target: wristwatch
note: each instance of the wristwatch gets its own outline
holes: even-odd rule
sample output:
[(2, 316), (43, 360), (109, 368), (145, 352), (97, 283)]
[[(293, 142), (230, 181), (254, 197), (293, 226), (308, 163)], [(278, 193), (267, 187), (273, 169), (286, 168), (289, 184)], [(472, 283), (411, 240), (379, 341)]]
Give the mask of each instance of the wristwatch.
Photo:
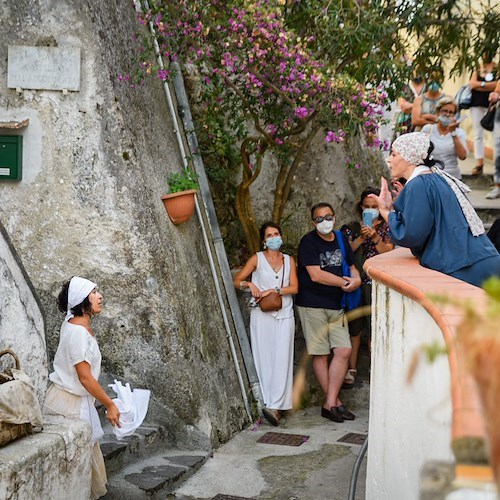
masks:
[(453, 131), (449, 134), (453, 137), (456, 137), (457, 135), (457, 134), (456, 130)]
[(486, 82), (484, 81), (481, 82), (481, 86), (483, 89), (486, 85)]

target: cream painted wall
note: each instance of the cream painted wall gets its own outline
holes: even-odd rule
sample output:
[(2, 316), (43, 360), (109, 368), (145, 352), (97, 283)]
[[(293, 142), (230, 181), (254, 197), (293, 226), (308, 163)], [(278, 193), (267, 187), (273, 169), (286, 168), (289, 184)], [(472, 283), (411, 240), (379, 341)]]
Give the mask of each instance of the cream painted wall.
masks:
[(421, 466), (429, 460), (454, 461), (451, 446), (451, 404), (449, 368), (447, 356), (440, 356), (430, 365), (423, 357), (411, 383), (407, 383), (406, 379), (413, 356), (427, 346), (435, 343), (445, 346), (441, 331), (435, 322), (421, 306), (391, 289), (373, 281), (374, 303), (371, 372), (371, 385), (366, 500), (392, 500), (396, 499), (415, 500), (419, 498)]

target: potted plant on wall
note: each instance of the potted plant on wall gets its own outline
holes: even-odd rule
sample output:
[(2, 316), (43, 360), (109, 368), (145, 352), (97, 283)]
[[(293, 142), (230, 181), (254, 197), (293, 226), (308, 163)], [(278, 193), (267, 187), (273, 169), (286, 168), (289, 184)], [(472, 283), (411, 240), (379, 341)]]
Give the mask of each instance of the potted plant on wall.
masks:
[(199, 187), (197, 174), (189, 168), (185, 168), (180, 172), (175, 172), (168, 175), (167, 180), (169, 187), (169, 192), (161, 197), (168, 215), (175, 225), (188, 221), (194, 212), (195, 206), (195, 195)]

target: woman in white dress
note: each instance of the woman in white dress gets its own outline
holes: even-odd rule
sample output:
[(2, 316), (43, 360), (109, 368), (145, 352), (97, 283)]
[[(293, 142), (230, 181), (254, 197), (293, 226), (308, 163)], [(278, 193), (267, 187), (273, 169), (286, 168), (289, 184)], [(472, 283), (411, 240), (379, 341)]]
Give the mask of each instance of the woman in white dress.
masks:
[[(298, 293), (298, 281), (295, 261), (292, 257), (279, 251), (283, 243), (280, 226), (272, 222), (266, 222), (260, 229), (260, 236), (265, 250), (252, 255), (234, 279), (234, 285), (241, 290), (249, 290), (256, 302), (276, 290), (282, 297), (282, 308), (277, 311), (264, 312), (257, 306), (252, 308), (250, 316), (250, 329), (253, 357), (265, 405), (262, 411), (265, 418), (275, 427), (280, 423), (282, 411), (292, 409), (293, 369), (293, 357), (295, 324), (292, 295)], [(251, 274), (251, 282), (246, 280)]]
[(101, 354), (91, 324), (92, 317), (102, 311), (103, 297), (97, 290), (97, 285), (89, 280), (75, 276), (64, 285), (58, 297), (58, 308), (67, 315), (60, 329), (60, 338), (53, 365), (54, 370), (49, 377), (52, 383), (48, 390), (44, 404), (44, 414), (61, 415), (73, 419), (80, 419), (88, 422), (92, 430), (94, 444), (91, 467), (92, 473), (91, 498), (96, 499), (106, 494), (107, 477), (103, 458), (98, 441), (104, 435), (94, 403), (96, 398), (107, 408), (107, 417), (111, 424), (120, 427), (120, 414), (115, 404), (108, 396), (98, 381), (101, 364)]

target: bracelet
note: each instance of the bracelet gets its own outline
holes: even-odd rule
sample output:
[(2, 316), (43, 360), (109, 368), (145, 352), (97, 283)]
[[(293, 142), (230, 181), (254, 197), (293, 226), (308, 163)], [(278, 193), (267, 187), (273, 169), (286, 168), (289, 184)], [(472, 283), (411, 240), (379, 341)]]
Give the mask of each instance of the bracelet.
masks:
[(377, 245), (380, 241), (380, 237), (379, 239), (377, 239), (376, 243), (374, 240), (373, 243), (375, 245)]
[(240, 282), (239, 289), (243, 291), (245, 288), (245, 286), (243, 286), (247, 284), (247, 281), (243, 280)]

